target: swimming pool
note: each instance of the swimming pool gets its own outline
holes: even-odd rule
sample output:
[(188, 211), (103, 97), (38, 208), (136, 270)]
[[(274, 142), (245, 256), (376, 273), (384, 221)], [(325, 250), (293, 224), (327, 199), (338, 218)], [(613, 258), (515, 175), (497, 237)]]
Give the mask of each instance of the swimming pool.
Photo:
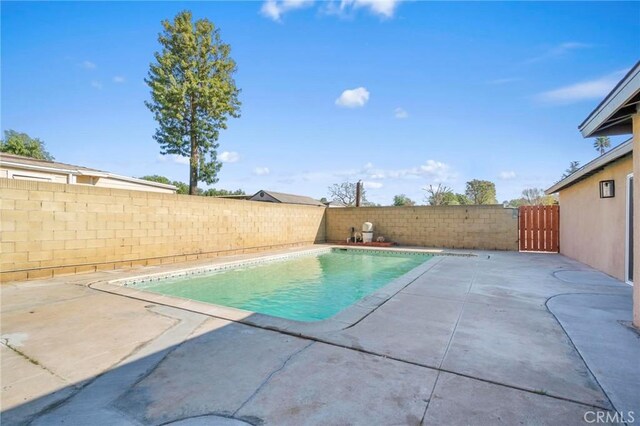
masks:
[(195, 275), (187, 275), (127, 283), (129, 287), (146, 291), (211, 303), (293, 320), (310, 322), (330, 318), (358, 301), (432, 258), (431, 254), (416, 252), (405, 252), (334, 249), (245, 265), (240, 265), (230, 268), (205, 272)]

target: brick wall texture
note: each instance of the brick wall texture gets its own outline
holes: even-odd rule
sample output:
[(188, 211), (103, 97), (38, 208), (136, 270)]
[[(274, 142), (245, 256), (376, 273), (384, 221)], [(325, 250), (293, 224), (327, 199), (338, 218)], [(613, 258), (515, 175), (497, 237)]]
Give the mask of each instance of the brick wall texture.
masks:
[(0, 179), (0, 278), (3, 282), (126, 267), (176, 262), (313, 244), (329, 241), (345, 241), (352, 225), (359, 230), (364, 221), (374, 223), (375, 233), (403, 245), (452, 248), (517, 250), (517, 217), (511, 210), (496, 206), (333, 208), (270, 203), (113, 189), (18, 180)]
[(383, 236), (386, 241), (394, 241), (401, 245), (446, 248), (502, 250), (518, 250), (518, 222), (517, 209), (506, 209), (499, 205), (472, 206), (438, 206), (390, 207), (328, 208), (326, 214), (326, 237), (329, 242), (345, 242), (353, 226), (360, 232), (363, 222), (371, 222), (374, 226), (374, 242), (378, 236)]
[(290, 205), (218, 198), (156, 193), (4, 179), (0, 179), (1, 263), (2, 281), (33, 278), (139, 265), (149, 265), (312, 244), (325, 241), (324, 207)]

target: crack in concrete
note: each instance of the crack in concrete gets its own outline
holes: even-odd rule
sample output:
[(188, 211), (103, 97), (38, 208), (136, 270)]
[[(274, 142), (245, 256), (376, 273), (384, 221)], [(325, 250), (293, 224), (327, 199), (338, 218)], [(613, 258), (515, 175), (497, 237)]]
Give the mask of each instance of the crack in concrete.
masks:
[[(598, 408), (605, 410), (609, 410), (609, 408), (574, 399), (548, 393), (543, 393), (537, 389), (530, 389), (503, 383), (462, 373), (453, 370), (449, 370), (432, 365), (411, 361), (396, 357), (367, 350), (363, 348), (357, 348), (340, 344), (332, 341), (315, 336), (292, 332), (269, 326), (263, 326), (241, 320), (236, 320), (195, 311), (189, 309), (170, 306), (157, 303), (160, 306), (165, 306), (230, 322), (241, 324), (250, 327), (275, 332), (280, 334), (326, 344), (336, 347), (354, 351), (378, 357), (434, 370), (440, 372), (446, 372), (458, 376), (477, 380), (486, 383), (535, 394), (541, 395), (568, 402), (576, 403), (584, 406)], [(118, 296), (144, 301), (144, 299), (123, 295)]]
[(452, 331), (450, 335), (443, 355), (438, 366), (438, 370), (440, 370), (449, 351), (455, 334), (460, 321), (464, 312), (468, 297), (473, 286), (477, 278), (478, 274), (477, 268), (473, 276), (470, 281), (469, 286), (462, 301), (462, 305)]
[(437, 383), (441, 373), (439, 370), (436, 374), (436, 378), (435, 378), (433, 386), (428, 399), (426, 403), (426, 406), (421, 419), (420, 424), (420, 425), (424, 425), (425, 418), (431, 402), (434, 396)]
[(604, 394), (611, 405), (612, 408), (616, 408), (611, 399), (598, 379), (594, 373), (591, 369), (571, 338), (569, 334), (560, 321), (554, 313), (548, 306), (549, 301), (559, 296), (570, 295), (580, 295), (584, 294), (591, 295), (612, 295), (608, 293), (564, 293), (562, 294), (558, 294), (550, 297), (545, 301), (545, 306), (547, 310), (552, 316), (566, 335), (571, 345), (574, 350), (578, 355), (582, 361), (585, 367)]
[[(233, 414), (233, 417), (243, 408), (263, 389), (273, 376), (284, 369), (290, 360), (317, 342), (344, 349), (420, 367), (435, 370), (437, 375), (423, 414), (422, 421), (424, 420), (435, 391), (441, 371), (454, 375), (467, 378), (494, 385), (538, 395), (546, 396), (554, 399), (579, 404), (583, 406), (609, 410), (611, 407), (604, 407), (557, 395), (542, 392), (538, 390), (524, 388), (474, 376), (442, 368), (443, 363), (449, 348), (459, 321), (464, 310), (464, 303), (446, 348), (445, 353), (438, 366), (415, 362), (375, 352), (361, 348), (356, 348), (333, 342), (324, 338), (301, 334), (245, 322), (241, 320), (233, 320), (175, 307), (170, 307), (183, 311), (191, 312), (211, 318), (215, 318), (234, 323), (239, 323), (246, 326), (270, 331), (310, 341), (308, 345), (293, 353), (287, 358), (279, 368), (270, 373), (251, 395)], [(141, 378), (123, 392), (125, 393), (139, 382), (153, 373), (169, 354), (182, 345), (188, 338), (177, 344)], [(73, 394), (59, 402), (55, 403), (38, 413), (37, 417), (49, 412), (67, 402), (79, 392), (74, 392)], [(374, 309), (371, 313), (395, 296), (416, 280), (429, 272), (430, 268), (418, 277), (390, 297), (380, 305)], [(548, 308), (545, 301), (545, 307), (554, 317), (578, 354), (582, 358), (566, 331)], [(164, 333), (162, 333), (134, 350), (125, 359), (131, 356)], [(465, 297), (465, 305), (469, 293), (478, 275), (477, 269)], [(78, 389), (79, 391), (107, 372), (97, 376)], [(548, 298), (547, 302), (553, 298), (563, 294), (559, 294)], [(165, 333), (177, 325), (173, 325), (164, 331)], [(585, 365), (591, 375), (595, 378), (591, 370)], [(365, 319), (369, 314), (359, 320), (358, 323)], [(132, 297), (125, 296), (132, 299), (143, 300)], [(582, 294), (580, 293), (562, 293), (566, 294)], [(154, 314), (166, 316), (158, 312)], [(195, 329), (190, 335), (195, 334)], [(590, 292), (585, 294), (597, 294)], [(601, 384), (595, 379), (597, 384)], [(608, 399), (608, 395), (604, 393)]]
[(235, 417), (238, 412), (255, 397), (270, 380), (273, 376), (284, 369), (288, 362), (317, 342), (313, 341), (312, 342), (300, 349), (294, 352), (284, 361), (280, 367), (270, 373), (262, 382), (256, 389), (241, 405), (238, 409), (233, 412), (232, 416)]
[[(78, 396), (82, 391), (98, 381), (98, 380), (114, 371), (114, 368), (119, 366), (129, 359), (134, 357), (148, 346), (152, 344), (163, 335), (170, 332), (180, 326), (186, 320), (174, 317), (157, 312), (150, 312), (156, 315), (174, 319), (174, 323), (160, 332), (154, 337), (138, 345), (104, 371), (90, 379), (85, 381), (80, 385), (75, 385), (74, 391), (65, 397), (48, 405), (41, 410), (30, 417), (25, 423), (31, 424), (48, 415), (53, 413), (58, 409), (67, 404), (71, 403), (74, 397)], [(123, 390), (122, 394), (132, 388), (137, 382), (141, 380), (157, 368), (166, 358), (171, 353), (189, 339), (193, 332), (192, 330), (187, 336), (167, 352), (142, 378), (132, 385)], [(207, 321), (204, 317), (202, 322)], [(151, 309), (146, 310), (151, 311)]]
[(609, 410), (609, 408), (574, 399), (548, 393), (543, 393), (537, 389), (530, 389), (491, 380), (431, 365), (403, 359), (386, 354), (379, 353), (362, 348), (356, 348), (348, 346), (315, 336), (304, 335), (299, 333), (295, 333), (238, 321), (228, 321), (236, 322), (251, 327), (275, 332), (281, 334), (321, 343), (340, 348), (399, 362), (420, 367), (426, 368), (440, 372), (446, 372), (458, 376), (477, 380), (486, 383), (504, 387), (538, 395), (542, 395), (563, 401), (575, 403), (585, 406)]
[[(459, 323), (462, 317), (466, 303), (472, 287), (476, 280), (478, 275), (478, 270), (476, 269), (470, 281), (469, 286), (462, 301), (462, 305), (459, 313), (448, 341), (443, 355), (438, 366), (435, 380), (429, 397), (427, 401), (426, 405), (421, 421), (421, 425), (423, 424), (431, 402), (435, 393), (438, 381), (442, 371), (442, 366), (446, 357), (448, 353)], [(477, 269), (477, 263), (476, 266)]]
[(357, 325), (363, 321), (368, 317), (375, 312), (384, 305), (390, 300), (409, 286), (429, 272), (441, 262), (442, 262), (442, 259), (438, 259), (436, 262), (433, 258), (427, 261), (432, 261), (430, 267), (414, 279), (401, 288), (365, 315), (352, 324), (346, 327), (341, 330), (347, 330)]
[(29, 356), (15, 347), (9, 343), (8, 339), (4, 338), (0, 338), (0, 343), (7, 348), (23, 358), (30, 363), (39, 367), (55, 377), (61, 380), (65, 383), (69, 383), (67, 380), (50, 369), (37, 360)]
[(198, 419), (202, 418), (203, 419), (212, 417), (221, 418), (232, 420), (236, 422), (240, 422), (244, 423), (248, 425), (254, 425), (258, 423), (253, 423), (246, 421), (248, 420), (240, 419), (227, 415), (229, 414), (223, 414), (215, 412), (209, 412), (209, 413), (192, 416), (183, 417), (178, 419), (172, 420), (158, 424), (158, 426), (165, 426), (177, 424), (186, 420), (193, 419)]

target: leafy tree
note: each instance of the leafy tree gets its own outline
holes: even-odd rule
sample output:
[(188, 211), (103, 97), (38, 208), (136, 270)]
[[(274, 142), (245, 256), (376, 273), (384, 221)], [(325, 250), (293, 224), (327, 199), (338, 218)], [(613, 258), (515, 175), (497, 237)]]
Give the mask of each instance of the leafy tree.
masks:
[(426, 197), (426, 201), (432, 206), (439, 205), (448, 205), (457, 204), (457, 201), (455, 195), (452, 190), (448, 187), (438, 183), (437, 188), (430, 184), (428, 188), (424, 188), (427, 193)]
[(445, 192), (443, 195), (443, 205), (459, 205), (460, 203), (457, 196), (453, 191), (448, 191), (450, 192)]
[[(140, 177), (140, 179), (164, 184), (168, 184), (172, 185), (176, 187), (176, 194), (189, 194), (189, 187), (186, 183), (179, 181), (172, 181), (166, 177), (158, 175), (148, 175)], [(201, 195), (202, 191), (198, 189), (198, 192), (194, 195)]]
[(561, 179), (564, 179), (576, 172), (580, 167), (580, 162), (578, 161), (571, 161), (570, 164), (569, 168), (566, 169), (564, 174), (562, 175)]
[(522, 194), (520, 198), (515, 199), (508, 201), (506, 201), (502, 204), (506, 207), (514, 207), (516, 208), (521, 206), (536, 205), (552, 205), (557, 202), (555, 198), (550, 195), (546, 195), (542, 189), (536, 188), (527, 188), (522, 191)]
[[(339, 201), (348, 207), (356, 205), (356, 191), (357, 183), (344, 182), (339, 184), (333, 184), (332, 186), (328, 187), (329, 197), (333, 200)], [(365, 190), (363, 186), (361, 189), (361, 205), (363, 206), (372, 205), (366, 198)]]
[(329, 202), (326, 197), (322, 197), (319, 201), (324, 204), (327, 204)]
[(172, 182), (166, 177), (158, 175), (146, 175), (139, 178), (141, 179), (154, 182), (165, 184), (172, 184)]
[(546, 195), (544, 194), (544, 190), (537, 188), (527, 188), (522, 191), (522, 198), (524, 201), (525, 205), (545, 205), (545, 199)]
[[(148, 175), (140, 177), (140, 179), (166, 184), (169, 184), (175, 186), (178, 194), (189, 194), (189, 185), (183, 182), (179, 181), (172, 181), (168, 178), (164, 176), (158, 175)], [(217, 197), (215, 196), (238, 195), (246, 195), (244, 191), (240, 189), (233, 191), (222, 189), (218, 189), (212, 188), (205, 190), (198, 188), (195, 195), (206, 196), (210, 196)]]
[(466, 183), (466, 189), (465, 194), (472, 204), (497, 204), (495, 184), (489, 181), (475, 179)]
[(467, 205), (471, 204), (471, 202), (468, 197), (464, 194), (455, 193), (455, 197), (458, 205)]
[(393, 205), (396, 206), (415, 206), (415, 202), (408, 197), (404, 194), (398, 194), (400, 195), (395, 195), (393, 199)]
[(45, 149), (45, 143), (37, 138), (32, 138), (25, 133), (21, 133), (13, 130), (6, 130), (4, 133), (4, 139), (0, 141), (0, 152), (29, 157), (36, 159), (53, 161), (54, 157)]
[(211, 196), (216, 197), (220, 196), (239, 195), (246, 195), (246, 194), (243, 190), (239, 189), (232, 191), (221, 189), (220, 189), (211, 188), (204, 191), (203, 191), (202, 195), (205, 196)]
[(219, 31), (210, 20), (202, 19), (193, 23), (191, 11), (183, 11), (175, 17), (173, 23), (166, 20), (162, 21), (163, 31), (157, 38), (163, 49), (155, 54), (156, 62), (151, 64), (146, 82), (151, 89), (152, 102), (144, 102), (153, 113), (158, 125), (154, 138), (160, 145), (162, 154), (174, 154), (190, 158), (189, 194), (197, 194), (197, 183), (201, 181), (210, 184), (218, 182), (217, 175), (223, 164), (217, 160), (218, 137), (221, 129), (226, 129), (228, 117), (239, 117), (240, 102), (238, 98), (239, 91), (233, 78), (237, 65), (230, 56), (230, 46), (222, 42)]
[(597, 137), (595, 140), (593, 145), (596, 150), (602, 155), (606, 152), (607, 148), (611, 147), (611, 143), (609, 137), (605, 136), (603, 137)]
[(523, 198), (521, 197), (522, 198), (518, 198), (503, 202), (503, 206), (506, 207), (517, 208), (523, 205), (525, 205), (525, 202)]
[[(170, 184), (175, 185), (177, 189), (176, 193), (179, 194), (190, 194), (190, 189), (189, 185), (183, 182), (179, 181), (174, 181)], [(197, 187), (196, 194), (192, 194), (195, 195), (201, 195), (202, 189), (198, 188)]]

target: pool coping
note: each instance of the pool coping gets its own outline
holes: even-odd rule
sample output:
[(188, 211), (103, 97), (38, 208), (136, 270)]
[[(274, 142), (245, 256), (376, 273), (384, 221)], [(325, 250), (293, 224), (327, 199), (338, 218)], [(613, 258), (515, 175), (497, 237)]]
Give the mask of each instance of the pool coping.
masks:
[[(351, 327), (361, 321), (418, 278), (439, 263), (443, 256), (455, 256), (474, 257), (478, 255), (469, 252), (461, 253), (425, 249), (399, 248), (348, 247), (337, 245), (324, 245), (319, 248), (312, 248), (289, 253), (260, 256), (249, 259), (237, 260), (162, 272), (94, 282), (86, 284), (92, 289), (152, 303), (181, 309), (221, 319), (298, 335), (304, 335), (308, 333), (337, 331)], [(127, 286), (131, 282), (136, 281), (157, 280), (163, 278), (201, 273), (222, 269), (229, 269), (239, 266), (326, 252), (335, 249), (354, 251), (378, 251), (411, 252), (418, 254), (431, 254), (433, 257), (363, 298), (331, 317), (323, 320), (310, 322), (292, 320), (251, 311), (193, 300), (176, 296), (168, 296)]]

